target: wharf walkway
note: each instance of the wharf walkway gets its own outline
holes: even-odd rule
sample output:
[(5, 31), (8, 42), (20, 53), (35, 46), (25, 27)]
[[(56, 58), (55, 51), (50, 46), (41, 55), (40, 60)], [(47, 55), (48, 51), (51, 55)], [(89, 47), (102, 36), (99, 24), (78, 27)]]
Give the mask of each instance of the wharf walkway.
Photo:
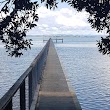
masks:
[[(81, 110), (81, 108), (74, 91), (73, 92), (73, 93), (70, 92), (66, 79), (63, 71), (57, 54), (53, 43), (51, 39), (50, 38), (44, 47), (41, 51), (35, 58), (31, 64), (26, 70), (20, 77), (13, 85), (5, 94), (0, 100), (0, 110), (15, 110), (14, 107), (17, 110)], [(17, 96), (19, 97), (19, 102), (18, 100), (13, 100), (13, 97)], [(19, 91), (19, 96), (17, 94)], [(17, 104), (18, 106), (15, 105)]]
[[(59, 41), (61, 41), (63, 44), (63, 38), (61, 39), (57, 38), (55, 39), (51, 39), (57, 43)], [(49, 40), (43, 40), (43, 42), (47, 41)]]
[(42, 80), (41, 84), (41, 88), (40, 88), (38, 101), (37, 105), (36, 110), (81, 110), (81, 108), (76, 96), (75, 93), (70, 94), (72, 93), (69, 91), (69, 87), (68, 87), (66, 79), (63, 71), (57, 54), (53, 43), (51, 39), (50, 42), (49, 50), (46, 63), (46, 67), (45, 67)]

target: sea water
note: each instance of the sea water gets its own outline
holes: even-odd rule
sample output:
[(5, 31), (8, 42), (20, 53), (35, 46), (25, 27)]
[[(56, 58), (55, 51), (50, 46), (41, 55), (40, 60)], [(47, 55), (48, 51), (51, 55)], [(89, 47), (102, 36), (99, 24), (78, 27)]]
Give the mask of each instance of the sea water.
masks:
[[(56, 38), (63, 38), (64, 42), (58, 41), (58, 43), (55, 43), (56, 49), (58, 54), (66, 76), (67, 80), (71, 86), (71, 89), (75, 90), (78, 99), (80, 103), (83, 110), (110, 110), (110, 57), (105, 55), (105, 56), (98, 52), (98, 49), (96, 45), (96, 40), (99, 40), (101, 36), (73, 36), (69, 35), (71, 36), (61, 36)], [(0, 97), (2, 97), (6, 92), (15, 82), (29, 66), (33, 60), (40, 51), (45, 44), (44, 42), (43, 44), (43, 39), (47, 39), (50, 37), (35, 36), (31, 36), (29, 37), (33, 39), (33, 45), (31, 50), (25, 51), (23, 56), (19, 58), (17, 58), (6, 56), (8, 55), (3, 47), (4, 46), (0, 46)]]
[(70, 84), (72, 89), (75, 90), (77, 97), (80, 103), (83, 110), (110, 110), (110, 57), (105, 55), (105, 56), (100, 53), (99, 53), (96, 43), (97, 45), (97, 41), (95, 41), (100, 39), (100, 36), (82, 36), (78, 37), (78, 36), (76, 37), (66, 37), (64, 40), (64, 44), (56, 44), (56, 46), (61, 62), (64, 67), (65, 73)]
[(27, 39), (32, 38), (33, 40), (32, 44), (33, 42), (32, 48), (27, 51), (23, 51), (23, 56), (19, 57), (12, 57), (8, 56), (8, 53), (6, 53), (6, 49), (2, 46), (4, 46), (1, 42), (0, 45), (0, 99), (3, 96), (16, 81), (26, 70), (30, 65), (34, 59), (38, 54), (41, 50), (45, 44), (41, 39), (41, 37), (36, 37), (32, 36)]

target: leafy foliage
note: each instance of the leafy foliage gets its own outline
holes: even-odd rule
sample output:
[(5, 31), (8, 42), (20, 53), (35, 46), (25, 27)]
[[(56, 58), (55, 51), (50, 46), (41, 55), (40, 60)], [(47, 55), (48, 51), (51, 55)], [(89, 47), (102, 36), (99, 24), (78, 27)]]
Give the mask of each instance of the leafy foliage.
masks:
[(21, 55), (22, 55), (22, 49), (27, 50), (27, 48), (31, 48), (31, 39), (26, 40), (26, 32), (30, 29), (36, 26), (36, 24), (34, 24), (34, 21), (38, 21), (38, 16), (36, 12), (37, 10), (38, 5), (37, 2), (30, 2), (30, 0), (6, 0), (0, 3), (5, 5), (1, 8), (0, 15), (1, 13), (0, 22), (0, 41), (1, 39), (4, 44), (5, 42), (5, 47), (9, 53), (10, 56), (14, 56), (17, 57)]
[[(5, 47), (11, 56), (18, 56), (22, 55), (22, 51), (20, 50), (30, 48), (31, 44), (31, 40), (29, 39), (28, 41), (26, 38), (26, 32), (30, 29), (36, 26), (36, 24), (34, 24), (34, 21), (38, 21), (38, 16), (36, 12), (37, 11), (38, 3), (36, 2), (31, 2), (31, 0), (5, 0), (1, 2), (0, 3), (2, 5), (3, 5), (0, 12), (1, 15), (0, 20), (0, 40), (5, 43)], [(61, 0), (61, 2), (65, 2), (69, 5), (74, 8), (78, 11), (86, 10), (90, 15), (88, 19), (88, 21), (91, 25), (91, 27), (96, 29), (98, 32), (104, 30), (106, 30), (106, 33), (109, 35), (105, 38), (101, 38), (101, 41), (98, 41), (98, 43), (99, 51), (103, 53), (104, 54), (110, 54), (110, 0)], [(56, 8), (58, 3), (57, 0), (41, 0), (41, 3), (45, 3), (45, 6), (50, 9), (54, 9)]]
[[(62, 0), (62, 2), (64, 2), (69, 3), (67, 4), (74, 8), (78, 11), (82, 11), (83, 9), (89, 13), (90, 14), (88, 20), (88, 21), (91, 25), (91, 27), (96, 29), (99, 32), (103, 30), (106, 30), (106, 33), (109, 35), (105, 38), (101, 38), (101, 41), (98, 41), (97, 46), (98, 44), (99, 51), (103, 54), (110, 54), (110, 0)], [(45, 3), (49, 5), (49, 2), (48, 1)], [(56, 1), (55, 2), (56, 4)]]

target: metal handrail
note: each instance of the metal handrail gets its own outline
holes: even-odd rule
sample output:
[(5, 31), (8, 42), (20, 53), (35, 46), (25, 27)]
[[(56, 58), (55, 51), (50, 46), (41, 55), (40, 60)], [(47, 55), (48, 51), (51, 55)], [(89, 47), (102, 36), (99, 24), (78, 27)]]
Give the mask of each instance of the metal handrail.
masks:
[(26, 95), (25, 97), (26, 93), (24, 92), (26, 92), (25, 85), (26, 81), (25, 80), (28, 76), (28, 87), (29, 95), (28, 93), (29, 97), (28, 95), (29, 99), (29, 110), (30, 108), (34, 97), (35, 91), (39, 83), (42, 73), (44, 65), (46, 61), (47, 56), (50, 42), (50, 38), (42, 50), (37, 56), (26, 71), (25, 71), (15, 83), (8, 91), (0, 100), (0, 110), (12, 110), (13, 103), (12, 102), (13, 97), (18, 90), (20, 90), (20, 110), (25, 110), (26, 108), (26, 97), (25, 99)]

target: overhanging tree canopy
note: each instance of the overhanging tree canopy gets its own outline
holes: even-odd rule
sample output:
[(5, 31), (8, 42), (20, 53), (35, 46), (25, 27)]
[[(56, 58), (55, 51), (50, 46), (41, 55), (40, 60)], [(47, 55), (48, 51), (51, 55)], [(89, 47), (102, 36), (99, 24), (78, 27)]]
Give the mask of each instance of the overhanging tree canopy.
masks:
[(3, 5), (0, 12), (1, 17), (0, 18), (0, 41), (1, 39), (4, 44), (5, 42), (5, 47), (11, 56), (15, 55), (16, 57), (22, 55), (22, 54), (21, 50), (23, 49), (27, 50), (27, 48), (30, 48), (31, 42), (31, 41), (29, 38), (27, 41), (26, 37), (26, 33), (27, 31), (37, 25), (33, 23), (35, 22), (33, 21), (38, 21), (38, 16), (36, 12), (37, 10), (38, 5), (37, 2), (30, 2), (30, 0), (5, 0), (1, 2), (0, 3), (2, 5)]
[[(28, 47), (29, 49), (31, 45), (31, 41), (29, 38), (27, 41), (26, 36), (26, 32), (30, 29), (36, 26), (37, 25), (33, 23), (36, 21), (38, 21), (38, 17), (37, 12), (38, 4), (37, 0), (33, 0), (35, 1), (33, 2), (30, 0), (3, 0), (0, 2), (1, 8), (0, 15), (0, 41), (1, 39), (4, 44), (5, 42), (5, 47), (11, 56), (18, 56), (22, 55), (22, 51), (23, 49), (27, 50)], [(60, 2), (65, 2), (69, 5), (74, 8), (78, 11), (80, 11), (83, 9), (85, 9), (90, 15), (88, 19), (88, 21), (91, 25), (91, 27), (96, 29), (98, 32), (104, 30), (106, 30), (106, 33), (109, 35), (105, 38), (101, 38), (101, 39), (98, 43), (99, 51), (103, 53), (104, 54), (110, 54), (110, 0), (63, 0)], [(41, 3), (45, 3), (46, 7), (51, 9), (57, 7), (58, 1), (56, 0), (41, 0)]]

